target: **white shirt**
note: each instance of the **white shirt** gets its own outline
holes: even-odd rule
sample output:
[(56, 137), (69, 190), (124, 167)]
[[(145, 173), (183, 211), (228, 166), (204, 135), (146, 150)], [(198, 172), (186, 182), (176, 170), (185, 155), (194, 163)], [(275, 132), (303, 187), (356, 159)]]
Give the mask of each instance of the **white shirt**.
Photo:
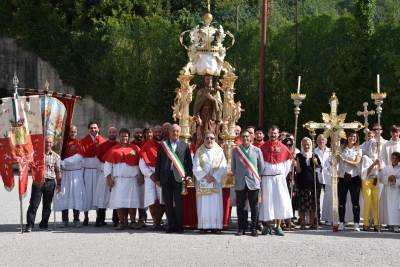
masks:
[[(321, 165), (324, 169), (325, 163), (329, 158), (331, 154), (331, 152), (330, 148), (326, 147), (325, 148), (324, 152), (323, 154), (319, 147), (317, 147), (314, 152), (318, 157), (321, 163)], [(321, 184), (325, 184), (325, 175), (323, 171), (321, 169), (321, 172), (317, 172), (319, 181)]]
[[(356, 161), (357, 156), (362, 157), (362, 151), (360, 148), (358, 151), (354, 145), (351, 149), (347, 147), (344, 149), (340, 148), (340, 153), (342, 156), (344, 160), (349, 161)], [(359, 176), (360, 175), (359, 170), (357, 166), (353, 166), (344, 162), (344, 161), (339, 161), (339, 167), (340, 177), (343, 178), (346, 172), (347, 173), (351, 175), (351, 177)]]
[[(179, 141), (178, 139), (176, 142), (174, 142), (171, 140), (170, 139), (170, 143), (173, 151), (175, 152), (176, 151), (177, 145)], [(171, 163), (171, 167), (170, 170), (173, 170), (173, 163)]]

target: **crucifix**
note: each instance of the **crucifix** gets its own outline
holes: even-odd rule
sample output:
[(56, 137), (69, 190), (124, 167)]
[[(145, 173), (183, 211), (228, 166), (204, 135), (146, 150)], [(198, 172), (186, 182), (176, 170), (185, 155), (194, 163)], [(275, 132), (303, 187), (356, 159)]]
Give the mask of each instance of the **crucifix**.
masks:
[(338, 205), (337, 186), (338, 178), (340, 174), (337, 168), (337, 162), (336, 155), (339, 155), (340, 138), (346, 138), (346, 133), (345, 135), (344, 129), (349, 129), (357, 131), (363, 128), (363, 126), (360, 122), (356, 121), (349, 123), (344, 122), (346, 118), (346, 113), (337, 115), (337, 108), (339, 101), (334, 92), (329, 101), (331, 108), (331, 114), (322, 113), (323, 123), (319, 123), (312, 121), (307, 122), (303, 126), (311, 132), (317, 129), (325, 129), (323, 134), (325, 138), (331, 137), (331, 159), (333, 162), (332, 170), (330, 174), (332, 179), (333, 215), (333, 231), (336, 232), (338, 231)]
[(375, 111), (371, 110), (372, 111), (368, 111), (367, 106), (368, 108), (368, 103), (366, 102), (363, 103), (364, 109), (364, 111), (358, 111), (357, 114), (359, 116), (364, 116), (364, 133), (367, 134), (369, 130), (368, 129), (369, 124), (368, 121), (368, 116), (370, 115), (374, 115), (375, 113)]

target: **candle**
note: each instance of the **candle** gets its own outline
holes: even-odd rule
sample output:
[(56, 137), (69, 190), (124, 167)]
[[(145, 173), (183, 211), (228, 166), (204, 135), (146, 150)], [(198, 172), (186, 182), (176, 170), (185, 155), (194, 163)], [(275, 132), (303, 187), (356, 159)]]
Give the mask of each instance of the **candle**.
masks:
[(380, 77), (378, 73), (377, 78), (377, 92), (379, 95), (380, 91)]
[(299, 76), (298, 79), (298, 85), (297, 94), (301, 93), (300, 92), (300, 88), (301, 76)]

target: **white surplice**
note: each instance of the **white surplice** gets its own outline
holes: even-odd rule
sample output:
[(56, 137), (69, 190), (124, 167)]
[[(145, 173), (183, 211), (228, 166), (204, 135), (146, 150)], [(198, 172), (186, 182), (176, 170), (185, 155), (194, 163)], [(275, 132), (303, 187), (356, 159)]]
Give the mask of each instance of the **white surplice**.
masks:
[(153, 182), (150, 178), (151, 175), (155, 173), (155, 167), (151, 167), (147, 165), (143, 159), (141, 158), (139, 162), (139, 166), (141, 171), (145, 178), (144, 189), (145, 189), (144, 196), (144, 208), (146, 208), (151, 205), (155, 203), (156, 199), (158, 199), (160, 204), (164, 205), (164, 199), (163, 199), (161, 187), (158, 187), (155, 182)]
[(83, 158), (83, 179), (85, 187), (86, 204), (86, 208), (85, 211), (94, 210), (98, 209), (97, 208), (93, 203), (95, 191), (97, 188), (97, 184), (100, 173), (100, 161), (95, 157), (91, 158)]
[[(198, 222), (198, 229), (223, 229), (223, 206), (222, 185), (222, 181), (227, 173), (227, 163), (223, 152), (218, 154), (220, 154), (222, 158), (220, 162), (219, 167), (212, 175), (216, 181), (216, 186), (218, 190), (218, 194), (212, 193), (211, 195), (203, 196), (196, 196), (196, 202)], [(201, 166), (198, 151), (196, 153), (193, 160), (193, 173), (196, 178), (196, 192), (201, 181), (207, 174), (211, 174), (213, 160), (216, 153), (216, 149), (221, 149), (218, 145), (214, 145), (211, 149), (204, 147), (204, 152), (203, 159), (205, 163), (203, 170)]]
[[(382, 224), (387, 224), (393, 226), (400, 226), (400, 211), (399, 207), (400, 203), (399, 204), (400, 198), (400, 165), (393, 167), (391, 164), (384, 167), (382, 171), (382, 176), (381, 183), (383, 183), (386, 192), (385, 201), (381, 201), (385, 204), (380, 206), (380, 220)], [(389, 182), (388, 179), (393, 174), (396, 178), (396, 182), (394, 183)]]
[(104, 176), (104, 163), (101, 163), (101, 165), (100, 169), (101, 169), (98, 180), (96, 189), (94, 195), (93, 201), (93, 205), (98, 208), (105, 209), (108, 207), (110, 196), (110, 187), (108, 186), (106, 176)]
[[(260, 204), (259, 221), (267, 221), (275, 219), (283, 219), (292, 218), (293, 214), (290, 196), (288, 192), (288, 186), (287, 188), (286, 178), (291, 168), (292, 159), (290, 159), (283, 162), (276, 164), (272, 164), (264, 161), (265, 168), (262, 175), (261, 190), (261, 198), (262, 200)], [(274, 176), (263, 176), (265, 175), (276, 175)]]
[(86, 211), (86, 203), (85, 190), (82, 171), (83, 158), (80, 154), (76, 154), (72, 156), (65, 159), (61, 162), (62, 170), (62, 174), (61, 187), (60, 192), (56, 194), (55, 199), (55, 211), (60, 211), (69, 209), (73, 209), (81, 211)]
[(139, 166), (130, 166), (125, 163), (112, 164), (106, 161), (104, 167), (104, 174), (106, 178), (110, 173), (114, 182), (114, 186), (111, 191), (109, 204), (108, 208), (112, 209), (125, 208), (141, 208), (140, 193), (140, 189), (138, 184), (139, 172)]
[[(394, 152), (400, 152), (400, 142), (398, 141), (396, 142), (391, 139), (385, 143), (381, 146), (380, 155), (381, 162), (383, 166), (391, 165), (391, 154)], [(387, 224), (388, 218), (387, 209), (386, 207), (388, 206), (387, 199), (388, 199), (387, 194), (387, 187), (383, 186), (380, 196), (379, 201), (379, 210), (380, 210), (379, 214), (380, 220), (382, 224)], [(379, 177), (381, 183), (384, 185), (384, 183), (382, 183), (382, 173)]]

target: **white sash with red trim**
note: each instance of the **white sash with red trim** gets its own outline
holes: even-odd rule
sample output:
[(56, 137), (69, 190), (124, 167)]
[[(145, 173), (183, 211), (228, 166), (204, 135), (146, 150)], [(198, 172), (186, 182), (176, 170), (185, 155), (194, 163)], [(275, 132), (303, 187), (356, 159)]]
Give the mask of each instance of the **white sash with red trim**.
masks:
[(183, 179), (185, 176), (185, 171), (183, 166), (179, 158), (173, 150), (171, 145), (169, 142), (165, 141), (164, 140), (161, 144), (164, 150), (169, 158), (170, 159), (180, 175)]
[(248, 154), (245, 149), (242, 145), (235, 147), (235, 151), (239, 154), (238, 155), (249, 169), (253, 174), (256, 179), (261, 182), (261, 181), (260, 177), (258, 173), (258, 169), (256, 165), (252, 160)]

